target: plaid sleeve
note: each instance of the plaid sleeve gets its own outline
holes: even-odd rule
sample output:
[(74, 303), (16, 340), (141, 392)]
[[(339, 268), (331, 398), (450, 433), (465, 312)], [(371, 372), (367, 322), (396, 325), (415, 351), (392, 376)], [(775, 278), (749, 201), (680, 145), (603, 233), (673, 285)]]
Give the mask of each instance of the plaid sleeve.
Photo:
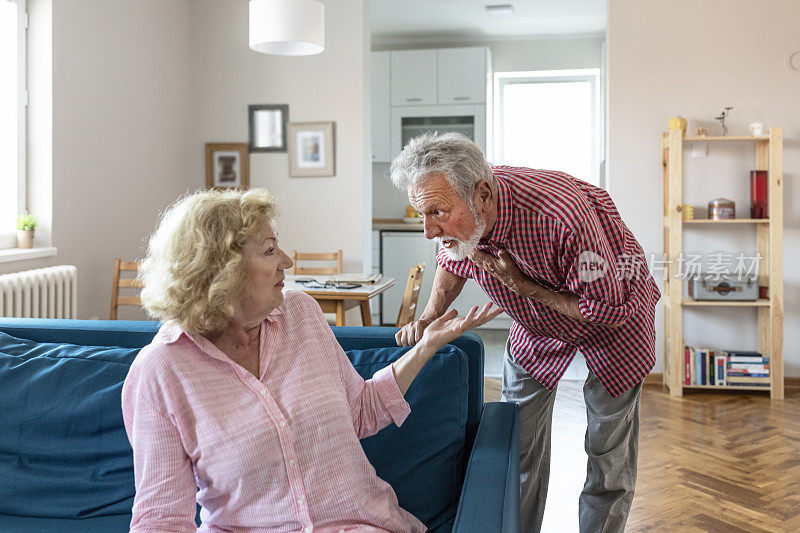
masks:
[(460, 277), (470, 279), (473, 277), (472, 273), (473, 263), (468, 259), (460, 261), (455, 261), (448, 258), (444, 248), (441, 248), (436, 255), (437, 264), (442, 268)]
[(565, 288), (579, 295), (579, 311), (586, 320), (594, 324), (621, 325), (638, 311), (642, 303), (641, 295), (632, 290), (629, 280), (617, 275), (617, 266), (619, 258), (616, 250), (624, 250), (624, 242), (609, 242), (626, 239), (624, 232), (610, 237), (599, 230), (599, 224), (594, 220), (588, 220), (581, 233), (571, 232), (565, 233), (561, 266), (562, 270), (565, 274)]

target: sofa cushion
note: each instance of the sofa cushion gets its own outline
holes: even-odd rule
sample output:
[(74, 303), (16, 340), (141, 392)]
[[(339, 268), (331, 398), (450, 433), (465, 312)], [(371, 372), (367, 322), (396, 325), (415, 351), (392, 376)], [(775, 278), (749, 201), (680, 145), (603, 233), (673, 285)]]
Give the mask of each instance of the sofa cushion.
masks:
[(139, 349), (83, 346), (55, 343), (37, 343), (0, 333), (0, 405), (3, 411), (0, 424), (0, 514), (70, 519), (130, 514), (134, 493), (132, 453), (124, 428), (121, 406), (121, 388), (131, 363)]
[[(433, 530), (455, 517), (463, 474), (464, 446), (468, 391), (468, 369), (467, 356), (461, 349), (448, 345), (433, 357), (422, 370), (405, 395), (412, 411), (400, 428), (392, 424), (373, 436), (362, 440), (362, 445), (378, 476), (389, 483), (395, 491), (401, 507), (414, 515)], [(375, 372), (398, 359), (410, 348), (387, 348), (347, 351), (348, 356), (356, 369), (364, 379), (371, 377)]]

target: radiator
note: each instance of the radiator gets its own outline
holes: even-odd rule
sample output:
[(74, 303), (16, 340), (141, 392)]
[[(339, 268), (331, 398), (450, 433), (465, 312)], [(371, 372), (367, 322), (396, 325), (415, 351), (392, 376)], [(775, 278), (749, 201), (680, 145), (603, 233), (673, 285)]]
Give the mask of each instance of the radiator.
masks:
[(57, 266), (19, 272), (10, 274), (0, 275), (0, 317), (45, 318), (77, 318), (77, 267), (70, 265)]

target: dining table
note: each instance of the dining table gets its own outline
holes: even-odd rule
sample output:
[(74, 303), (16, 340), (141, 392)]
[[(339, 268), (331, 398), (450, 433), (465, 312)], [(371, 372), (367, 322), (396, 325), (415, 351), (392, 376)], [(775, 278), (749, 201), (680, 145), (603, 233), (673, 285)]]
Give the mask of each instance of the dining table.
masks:
[(335, 313), (337, 326), (345, 326), (345, 311), (351, 308), (359, 307), (363, 326), (372, 326), (370, 306), (370, 300), (381, 294), (395, 285), (395, 278), (383, 277), (373, 283), (367, 283), (361, 284), (336, 282), (327, 276), (299, 275), (286, 275), (283, 286), (287, 290), (298, 290), (306, 293), (316, 300), (324, 313)]

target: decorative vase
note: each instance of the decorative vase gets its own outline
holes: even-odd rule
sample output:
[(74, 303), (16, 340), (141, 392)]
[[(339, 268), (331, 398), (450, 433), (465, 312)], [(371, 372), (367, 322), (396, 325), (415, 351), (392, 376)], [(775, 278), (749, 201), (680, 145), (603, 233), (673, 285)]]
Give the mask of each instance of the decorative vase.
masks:
[(751, 218), (756, 219), (763, 219), (768, 218), (768, 171), (764, 170), (754, 170), (750, 172), (751, 194)]
[(25, 249), (29, 249), (33, 247), (33, 243), (34, 235), (35, 230), (17, 230), (18, 248)]

